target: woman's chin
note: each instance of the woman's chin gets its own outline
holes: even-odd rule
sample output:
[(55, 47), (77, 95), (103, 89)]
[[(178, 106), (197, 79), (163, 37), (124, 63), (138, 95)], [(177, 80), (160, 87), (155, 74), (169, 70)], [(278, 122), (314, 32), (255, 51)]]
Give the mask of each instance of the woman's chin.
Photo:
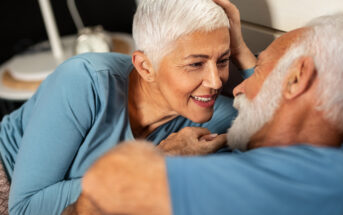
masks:
[(190, 117), (186, 117), (190, 120), (195, 123), (204, 123), (209, 121), (209, 119), (210, 121), (213, 115), (213, 112), (210, 113), (206, 114), (201, 113), (203, 114), (192, 114), (194, 115)]

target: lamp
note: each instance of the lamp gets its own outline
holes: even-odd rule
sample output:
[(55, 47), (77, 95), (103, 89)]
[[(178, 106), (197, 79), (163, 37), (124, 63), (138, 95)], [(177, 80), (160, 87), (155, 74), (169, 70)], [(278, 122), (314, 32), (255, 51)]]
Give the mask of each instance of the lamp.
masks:
[(23, 81), (40, 81), (44, 79), (64, 60), (74, 54), (72, 49), (75, 38), (68, 37), (61, 39), (57, 28), (53, 12), (49, 0), (39, 0), (39, 4), (41, 12), (43, 16), (44, 23), (47, 31), (49, 42), (51, 50), (46, 50), (33, 53), (18, 55), (12, 58), (6, 65), (11, 74), (15, 79)]
[[(77, 10), (74, 0), (67, 0), (69, 11), (80, 35), (73, 35), (60, 37), (50, 2), (50, 0), (38, 0), (44, 23), (48, 36), (48, 41), (43, 42), (34, 46), (32, 50), (40, 50), (17, 55), (13, 57), (2, 65), (0, 65), (0, 98), (12, 100), (25, 100), (31, 97), (39, 85), (41, 81), (45, 79), (61, 62), (70, 57), (81, 52), (89, 51), (96, 52), (113, 51), (127, 54), (131, 54), (134, 50), (134, 42), (130, 34), (115, 32), (104, 32), (101, 28), (97, 27), (88, 28), (84, 26)], [(104, 48), (106, 44), (111, 43), (110, 49)], [(46, 47), (50, 47), (47, 51)]]

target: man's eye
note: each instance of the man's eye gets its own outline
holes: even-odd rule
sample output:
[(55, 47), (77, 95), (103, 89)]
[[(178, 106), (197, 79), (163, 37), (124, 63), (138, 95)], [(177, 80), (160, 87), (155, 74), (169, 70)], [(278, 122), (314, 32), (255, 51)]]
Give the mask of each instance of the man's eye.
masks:
[(203, 66), (203, 63), (201, 62), (197, 62), (195, 63), (189, 64), (189, 66), (197, 68)]

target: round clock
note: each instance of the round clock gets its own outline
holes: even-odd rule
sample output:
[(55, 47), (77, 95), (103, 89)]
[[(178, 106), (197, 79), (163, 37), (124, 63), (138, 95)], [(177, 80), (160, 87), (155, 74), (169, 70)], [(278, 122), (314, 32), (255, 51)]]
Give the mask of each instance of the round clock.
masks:
[(97, 26), (92, 28), (90, 27), (85, 28), (80, 31), (75, 46), (75, 54), (79, 54), (87, 52), (109, 52), (112, 50), (113, 46), (111, 37), (105, 32), (101, 26)]

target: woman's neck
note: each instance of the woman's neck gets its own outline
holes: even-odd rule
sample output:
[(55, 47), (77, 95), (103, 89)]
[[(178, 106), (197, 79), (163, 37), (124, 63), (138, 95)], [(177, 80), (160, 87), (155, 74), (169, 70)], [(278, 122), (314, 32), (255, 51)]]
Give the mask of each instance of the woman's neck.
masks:
[(153, 83), (149, 83), (143, 80), (140, 76), (135, 69), (130, 73), (129, 80), (128, 105), (130, 123), (133, 134), (135, 138), (143, 138), (147, 137), (150, 133), (158, 127), (171, 120), (177, 117), (179, 115), (171, 109), (158, 89)]

